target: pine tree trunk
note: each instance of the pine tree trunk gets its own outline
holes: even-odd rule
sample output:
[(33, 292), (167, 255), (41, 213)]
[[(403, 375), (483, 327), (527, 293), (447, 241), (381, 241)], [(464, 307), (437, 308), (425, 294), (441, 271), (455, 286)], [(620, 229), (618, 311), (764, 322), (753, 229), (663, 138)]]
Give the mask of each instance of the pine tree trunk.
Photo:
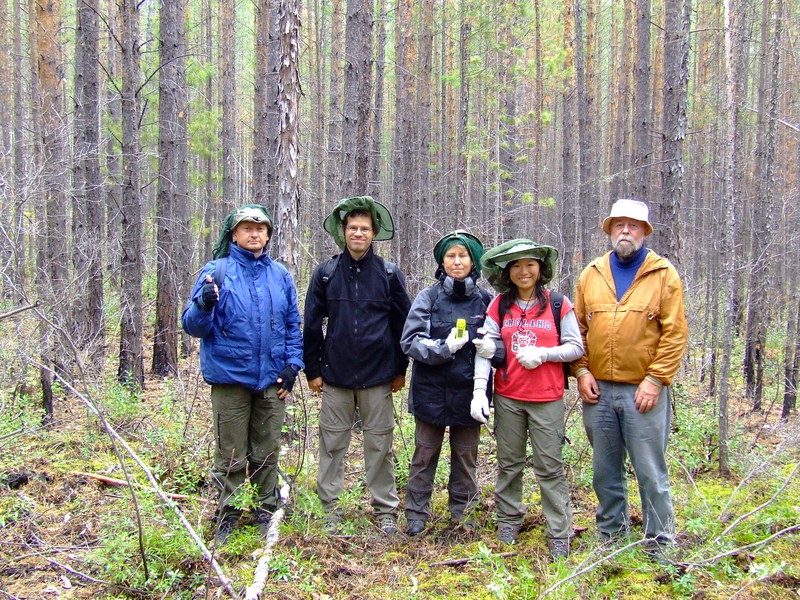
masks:
[(144, 388), (142, 295), (143, 257), (141, 178), (140, 121), (138, 92), (140, 87), (139, 9), (137, 0), (121, 0), (121, 34), (119, 38), (121, 46), (122, 161), (123, 167), (121, 223), (122, 233), (121, 281), (120, 296), (120, 341), (118, 381), (134, 390)]
[(94, 366), (102, 364), (104, 349), (103, 280), (103, 234), (104, 216), (103, 181), (100, 168), (99, 51), (98, 0), (77, 0), (77, 26), (75, 84), (75, 130), (73, 184), (72, 262), (77, 282), (75, 288), (71, 330), (76, 344), (81, 349), (91, 348)]
[(278, 165), (278, 199), (275, 223), (277, 260), (283, 263), (293, 274), (297, 274), (297, 244), (296, 235), (300, 193), (299, 180), (299, 107), (301, 91), (299, 72), (300, 49), (299, 44), (300, 25), (299, 0), (280, 0), (278, 27), (281, 50), (278, 75), (278, 106), (280, 117)]
[(662, 221), (658, 229), (660, 242), (657, 246), (665, 256), (671, 260), (676, 267), (680, 267), (681, 248), (680, 209), (682, 200), (684, 171), (683, 152), (687, 121), (687, 106), (690, 12), (690, 0), (677, 0), (665, 3), (664, 56), (664, 77), (662, 94), (663, 108), (661, 184), (660, 196)]
[[(764, 357), (769, 304), (767, 300), (769, 271), (772, 251), (770, 242), (773, 238), (775, 169), (774, 160), (775, 155), (780, 56), (779, 49), (782, 25), (782, 0), (777, 0), (774, 12), (769, 1), (764, 2), (762, 15), (761, 66), (757, 101), (758, 122), (755, 173), (756, 196), (753, 209), (751, 232), (750, 282), (748, 295), (744, 361), (747, 397), (751, 401), (753, 410), (761, 410), (763, 390)], [(775, 23), (772, 39), (768, 40), (773, 19)]]
[(634, 180), (633, 190), (636, 198), (645, 201), (649, 201), (649, 184), (651, 153), (651, 124), (650, 117), (651, 83), (650, 72), (651, 68), (650, 57), (650, 0), (636, 0), (635, 4), (636, 28), (636, 53), (634, 74), (635, 92), (633, 98), (633, 139), (634, 147), (633, 154)]
[(369, 134), (371, 99), (372, 58), (372, 4), (364, 0), (348, 0), (345, 39), (344, 114), (342, 141), (341, 195), (347, 197), (362, 195), (366, 192), (369, 160)]
[(237, 125), (238, 119), (236, 57), (237, 52), (236, 35), (236, 20), (235, 1), (220, 3), (219, 59), (221, 96), (220, 100), (222, 115), (220, 140), (222, 148), (222, 190), (223, 212), (227, 212), (240, 203), (238, 195), (238, 178)]
[(182, 274), (188, 271), (188, 263), (181, 251), (189, 238), (185, 218), (187, 176), (186, 151), (187, 138), (186, 125), (187, 95), (184, 78), (184, 5), (182, 0), (161, 3), (159, 32), (160, 38), (159, 99), (159, 165), (157, 199), (157, 291), (152, 370), (155, 375), (168, 376), (177, 374), (179, 292), (188, 293), (181, 284)]

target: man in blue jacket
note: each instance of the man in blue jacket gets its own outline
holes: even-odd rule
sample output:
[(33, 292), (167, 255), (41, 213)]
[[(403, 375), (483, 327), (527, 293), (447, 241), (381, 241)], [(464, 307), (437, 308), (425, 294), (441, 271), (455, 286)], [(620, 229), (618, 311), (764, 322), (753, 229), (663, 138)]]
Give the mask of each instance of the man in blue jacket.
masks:
[[(341, 200), (322, 225), (344, 252), (318, 266), (312, 276), (305, 302), (304, 353), (305, 371), (311, 390), (322, 394), (319, 422), (320, 440), (317, 493), (326, 511), (328, 529), (335, 529), (342, 518), (338, 500), (344, 485), (344, 459), (350, 443), (355, 409), (359, 408), (363, 426), (366, 485), (372, 496), (373, 514), (383, 534), (397, 533), (396, 514), (398, 505), (392, 449), (395, 422), (392, 395), (404, 387), (408, 360), (398, 345), (410, 304), (402, 272), (373, 252), (372, 241), (392, 239), (395, 228), (388, 210), (369, 196)], [(327, 332), (323, 334), (323, 321), (327, 318)]]
[(241, 516), (241, 510), (233, 506), (234, 496), (248, 477), (257, 490), (256, 522), (262, 535), (266, 535), (271, 517), (278, 504), (278, 465), (280, 435), (284, 420), (286, 401), (302, 366), (302, 339), (295, 286), (285, 267), (271, 260), (265, 250), (273, 227), (268, 209), (251, 203), (233, 211), (226, 218), (219, 240), (214, 248), (214, 259), (202, 268), (182, 317), (183, 328), (190, 335), (201, 338), (200, 357), (204, 380), (210, 385), (216, 446), (211, 477), (220, 491), (217, 519), (216, 544), (223, 543)]

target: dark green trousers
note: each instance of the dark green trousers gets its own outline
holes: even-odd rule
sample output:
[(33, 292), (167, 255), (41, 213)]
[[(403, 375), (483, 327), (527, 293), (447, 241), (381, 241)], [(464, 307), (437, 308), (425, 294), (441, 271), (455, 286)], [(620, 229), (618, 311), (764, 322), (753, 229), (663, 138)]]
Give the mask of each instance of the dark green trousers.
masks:
[(247, 478), (257, 489), (257, 506), (272, 511), (276, 509), (278, 501), (277, 482), (281, 432), (285, 416), (285, 402), (277, 397), (278, 386), (274, 385), (261, 392), (255, 392), (238, 385), (212, 385), (211, 396), (216, 447), (212, 472), (212, 478), (220, 493), (217, 515), (221, 518), (242, 512), (231, 505), (231, 499)]

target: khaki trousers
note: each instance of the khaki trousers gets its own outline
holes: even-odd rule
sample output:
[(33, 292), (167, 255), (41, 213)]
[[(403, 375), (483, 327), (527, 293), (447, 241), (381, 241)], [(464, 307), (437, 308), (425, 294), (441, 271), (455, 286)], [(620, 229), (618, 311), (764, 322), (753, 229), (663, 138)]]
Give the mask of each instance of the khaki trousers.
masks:
[(223, 518), (229, 514), (237, 514), (242, 511), (231, 505), (232, 497), (248, 477), (258, 491), (257, 506), (272, 511), (276, 509), (278, 500), (277, 483), (281, 432), (285, 416), (285, 402), (277, 397), (278, 386), (274, 385), (261, 392), (254, 392), (244, 387), (235, 385), (212, 385), (211, 396), (216, 447), (211, 475), (220, 492), (218, 517)]
[(367, 488), (371, 494), (373, 511), (376, 517), (395, 513), (399, 502), (396, 487), (392, 447), (395, 422), (391, 388), (391, 383), (364, 389), (347, 389), (324, 384), (319, 421), (320, 446), (317, 482), (317, 493), (327, 513), (337, 509), (336, 505), (344, 485), (344, 461), (351, 439), (354, 413), (357, 405), (361, 416), (364, 444), (364, 462)]

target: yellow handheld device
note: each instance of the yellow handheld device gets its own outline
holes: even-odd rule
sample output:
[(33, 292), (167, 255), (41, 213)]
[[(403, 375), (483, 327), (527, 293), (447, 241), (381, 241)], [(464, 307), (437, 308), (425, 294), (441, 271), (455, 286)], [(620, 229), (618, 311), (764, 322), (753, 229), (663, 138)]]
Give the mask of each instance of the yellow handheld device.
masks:
[(466, 320), (461, 318), (456, 320), (456, 330), (457, 328), (456, 338), (461, 338), (465, 335), (466, 331)]

